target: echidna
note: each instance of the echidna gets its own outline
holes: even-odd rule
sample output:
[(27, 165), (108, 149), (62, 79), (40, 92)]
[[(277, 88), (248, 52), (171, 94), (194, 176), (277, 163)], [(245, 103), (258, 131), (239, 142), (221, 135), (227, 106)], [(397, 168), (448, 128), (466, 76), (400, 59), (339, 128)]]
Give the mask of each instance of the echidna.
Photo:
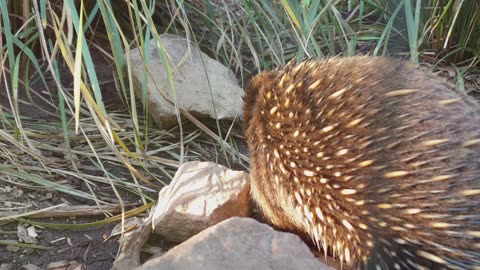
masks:
[(480, 107), (475, 101), (435, 74), (407, 62), (381, 57), (358, 56), (318, 60), (292, 61), (282, 68), (261, 73), (252, 79), (245, 92), (244, 117), (246, 134), (251, 156), (252, 196), (265, 216), (277, 228), (309, 235), (315, 244), (325, 252), (330, 252), (352, 268), (366, 269), (480, 269)]

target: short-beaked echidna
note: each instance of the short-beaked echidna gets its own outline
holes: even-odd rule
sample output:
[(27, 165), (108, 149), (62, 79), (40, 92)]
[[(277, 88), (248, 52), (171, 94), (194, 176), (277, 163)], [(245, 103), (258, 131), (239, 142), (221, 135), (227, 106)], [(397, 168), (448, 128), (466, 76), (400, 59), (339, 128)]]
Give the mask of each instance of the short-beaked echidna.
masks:
[(256, 75), (250, 82), (245, 92), (244, 114), (245, 130), (251, 156), (252, 195), (265, 217), (278, 228), (309, 235), (318, 247), (333, 254), (343, 262), (355, 268), (384, 269), (480, 269), (480, 108), (476, 101), (461, 92), (445, 80), (410, 63), (382, 57), (358, 56), (318, 60), (292, 61), (284, 67)]

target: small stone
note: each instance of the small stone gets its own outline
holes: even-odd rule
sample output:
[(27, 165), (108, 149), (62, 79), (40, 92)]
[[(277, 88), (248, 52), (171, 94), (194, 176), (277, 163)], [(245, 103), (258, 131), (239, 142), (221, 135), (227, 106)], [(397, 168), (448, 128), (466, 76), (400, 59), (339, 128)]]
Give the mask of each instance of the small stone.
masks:
[(21, 249), (19, 247), (11, 245), (7, 245), (6, 248), (7, 251), (12, 252), (17, 252)]
[(33, 264), (27, 264), (25, 265), (24, 266), (23, 264), (22, 269), (27, 270), (42, 270), (41, 268)]
[(13, 270), (15, 266), (13, 263), (1, 263), (0, 266), (0, 270)]
[(70, 266), (70, 262), (65, 260), (62, 261), (52, 262), (47, 265), (47, 270), (51, 270), (64, 269)]
[(64, 260), (62, 261), (52, 262), (47, 265), (46, 269), (49, 270), (80, 270), (84, 269), (83, 265), (79, 263), (76, 261), (70, 261)]
[(38, 235), (34, 226), (30, 226), (28, 227), (27, 228), (27, 232), (28, 236), (30, 236), (34, 238), (36, 238)]
[(30, 244), (37, 244), (38, 242), (38, 240), (34, 237), (30, 235), (25, 225), (20, 223), (17, 226), (17, 235), (19, 239), (20, 242)]
[(195, 161), (186, 163), (179, 168), (171, 183), (160, 191), (158, 202), (153, 211), (151, 216), (154, 232), (173, 242), (182, 242), (203, 230), (221, 221), (234, 216), (248, 217), (251, 213), (251, 209), (249, 193), (250, 189), (249, 175), (242, 171), (234, 171), (211, 162), (201, 162)]

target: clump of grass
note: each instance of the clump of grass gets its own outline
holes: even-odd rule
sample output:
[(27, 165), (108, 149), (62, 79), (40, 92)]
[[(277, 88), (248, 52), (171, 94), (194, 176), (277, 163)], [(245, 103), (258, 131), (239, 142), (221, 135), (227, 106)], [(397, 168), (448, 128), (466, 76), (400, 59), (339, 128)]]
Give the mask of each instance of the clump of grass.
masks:
[[(2, 63), (2, 101), (0, 108), (0, 182), (34, 190), (53, 190), (59, 193), (85, 199), (100, 206), (114, 202), (122, 206), (125, 193), (133, 194), (146, 204), (156, 200), (155, 193), (170, 180), (183, 157), (187, 160), (200, 159), (204, 152), (201, 148), (212, 143), (211, 140), (200, 146), (195, 140), (212, 138), (195, 127), (183, 131), (180, 125), (170, 130), (162, 130), (153, 124), (148, 115), (148, 108), (137, 101), (133, 93), (132, 76), (125, 54), (135, 45), (143, 48), (148, 40), (158, 37), (160, 30), (156, 30), (150, 15), (157, 9), (153, 1), (147, 6), (145, 2), (129, 1), (127, 7), (127, 13), (120, 13), (110, 1), (89, 2), (68, 0), (64, 1), (41, 1), (32, 3), (26, 2), (0, 0), (3, 36), (0, 40), (0, 59)], [(99, 76), (98, 58), (106, 58), (113, 77), (115, 92), (108, 93), (105, 89), (109, 89)], [(97, 186), (110, 186), (114, 196), (107, 201), (97, 195)], [(73, 180), (82, 182), (84, 187), (80, 190), (78, 185), (71, 184)], [(237, 158), (236, 149), (231, 149), (233, 159)], [(23, 14), (23, 20), (16, 20), (19, 13)], [(123, 101), (123, 106), (110, 106)], [(122, 20), (126, 14), (130, 20)], [(105, 101), (113, 98), (113, 103)]]
[[(408, 56), (412, 62), (426, 61), (445, 64), (452, 63), (457, 64), (478, 63), (480, 34), (479, 5), (477, 1), (432, 0), (428, 1), (404, 0), (379, 1), (375, 0), (321, 0), (299, 1), (284, 0), (278, 1), (253, 1), (245, 0), (232, 12), (217, 7), (228, 1), (206, 1), (205, 6), (185, 4), (181, 8), (195, 14), (194, 18), (203, 22), (200, 27), (196, 21), (196, 27), (203, 30), (188, 32), (209, 37), (202, 44), (208, 44), (212, 54), (231, 66), (234, 62), (237, 71), (237, 63), (245, 63), (251, 72), (252, 67), (258, 70), (280, 65), (294, 57), (300, 58), (321, 56), (366, 54)], [(250, 62), (238, 58), (238, 54), (245, 56)]]

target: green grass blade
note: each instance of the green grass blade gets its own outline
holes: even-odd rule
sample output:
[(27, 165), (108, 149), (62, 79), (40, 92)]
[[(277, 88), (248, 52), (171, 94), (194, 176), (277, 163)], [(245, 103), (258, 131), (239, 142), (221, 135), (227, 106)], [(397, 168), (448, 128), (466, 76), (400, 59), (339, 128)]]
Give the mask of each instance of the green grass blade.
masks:
[[(96, 105), (103, 114), (106, 113), (98, 80), (92, 58), (85, 39), (83, 39), (82, 44), (82, 53), (84, 65), (86, 68), (86, 74), (88, 74), (94, 95)], [(67, 5), (72, 19), (72, 22), (76, 30), (77, 34), (84, 33), (79, 31), (80, 27), (79, 22), (79, 17), (76, 10), (73, 0), (64, 0)]]
[(80, 110), (80, 103), (81, 97), (80, 86), (82, 78), (81, 79), (82, 63), (82, 47), (84, 34), (83, 33), (83, 0), (81, 0), (80, 7), (80, 18), (79, 25), (77, 31), (77, 41), (75, 53), (74, 71), (73, 78), (73, 91), (74, 97), (75, 119), (75, 132), (78, 133), (79, 126)]

